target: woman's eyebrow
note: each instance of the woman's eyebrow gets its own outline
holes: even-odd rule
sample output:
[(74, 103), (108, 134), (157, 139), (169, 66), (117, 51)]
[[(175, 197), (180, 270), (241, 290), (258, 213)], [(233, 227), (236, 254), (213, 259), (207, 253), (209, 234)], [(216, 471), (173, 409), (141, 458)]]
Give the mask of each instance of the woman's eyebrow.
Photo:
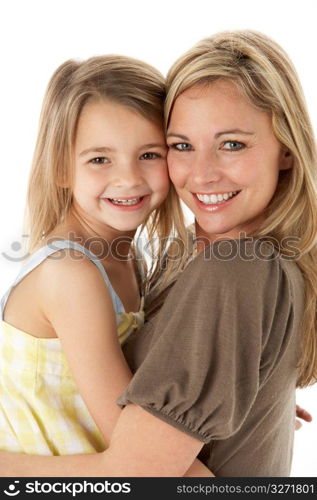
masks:
[[(216, 139), (223, 135), (230, 134), (252, 135), (254, 135), (254, 132), (244, 131), (240, 129), (229, 129), (231, 130), (227, 130), (221, 131), (215, 134), (214, 137)], [(190, 139), (186, 136), (178, 133), (170, 132), (169, 132), (166, 137), (168, 138), (172, 136), (175, 137), (177, 137), (183, 140), (189, 141)]]
[(189, 138), (181, 134), (176, 133), (172, 132), (168, 132), (170, 133), (167, 133), (166, 137), (168, 138), (172, 136), (175, 137), (177, 137), (184, 140), (189, 141)]
[(232, 134), (251, 135), (254, 135), (254, 132), (242, 131), (244, 130), (238, 129), (230, 129), (232, 130), (227, 130), (216, 133), (214, 137), (217, 138), (219, 138), (221, 135)]

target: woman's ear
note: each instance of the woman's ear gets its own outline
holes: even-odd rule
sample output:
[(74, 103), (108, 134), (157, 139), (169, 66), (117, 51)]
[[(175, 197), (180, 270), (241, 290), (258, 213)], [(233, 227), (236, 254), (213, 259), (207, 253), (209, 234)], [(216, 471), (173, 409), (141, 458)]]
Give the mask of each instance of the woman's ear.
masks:
[(287, 170), (292, 168), (293, 166), (293, 156), (291, 152), (287, 149), (286, 148), (282, 148), (280, 154), (280, 163), (279, 170)]

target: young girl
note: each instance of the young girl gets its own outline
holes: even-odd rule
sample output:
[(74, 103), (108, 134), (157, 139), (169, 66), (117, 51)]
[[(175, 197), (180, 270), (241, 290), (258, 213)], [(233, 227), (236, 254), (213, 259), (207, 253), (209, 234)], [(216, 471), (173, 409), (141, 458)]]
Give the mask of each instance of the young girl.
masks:
[[(317, 380), (316, 313), (317, 294), (316, 249), (317, 207), (315, 168), (316, 150), (311, 127), (296, 74), (287, 56), (278, 45), (263, 35), (246, 31), (220, 34), (203, 41), (176, 62), (168, 76), (167, 116), (168, 158), (170, 175), (180, 197), (194, 213), (198, 254), (181, 274), (157, 316), (147, 323), (146, 332), (127, 344), (126, 352), (136, 373), (119, 402), (125, 407), (120, 416), (107, 450), (98, 454), (40, 458), (4, 454), (1, 459), (6, 474), (26, 475), (60, 475), (64, 469), (71, 476), (91, 475), (146, 476), (183, 475), (205, 444), (201, 457), (218, 476), (284, 476), (289, 474), (293, 439), (296, 384), (302, 387)], [(175, 274), (175, 262), (170, 276)]]
[(114, 402), (131, 377), (117, 339), (122, 343), (143, 321), (143, 297), (140, 297), (136, 259), (133, 255), (133, 239), (136, 229), (152, 217), (150, 230), (163, 236), (169, 228), (168, 209), (172, 197), (168, 196), (169, 184), (166, 163), (166, 149), (162, 126), (162, 105), (164, 98), (164, 80), (155, 69), (137, 60), (116, 56), (94, 57), (81, 63), (67, 61), (59, 67), (51, 79), (44, 101), (38, 139), (28, 193), (31, 255), (2, 301), (0, 416), (0, 449), (43, 454), (59, 454), (100, 451), (105, 448), (119, 412)]
[(118, 338), (122, 344), (134, 329), (143, 323), (143, 299), (140, 294), (133, 240), (136, 229), (147, 222), (150, 234), (158, 234), (162, 242), (158, 250), (159, 255), (164, 249), (171, 226), (172, 191), (168, 196), (169, 186), (166, 162), (166, 147), (162, 124), (164, 80), (154, 68), (134, 59), (117, 56), (94, 57), (82, 63), (68, 61), (59, 67), (51, 79), (44, 101), (38, 140), (28, 194), (31, 255), (2, 301), (0, 409), (0, 449), (45, 455), (55, 455), (101, 451), (106, 447), (120, 410), (114, 402), (132, 377), (122, 354)]

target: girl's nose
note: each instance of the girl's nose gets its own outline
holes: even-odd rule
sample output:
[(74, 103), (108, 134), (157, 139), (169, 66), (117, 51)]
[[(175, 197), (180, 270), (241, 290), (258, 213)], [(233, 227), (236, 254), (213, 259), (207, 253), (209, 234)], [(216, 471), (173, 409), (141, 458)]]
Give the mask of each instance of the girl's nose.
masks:
[(116, 168), (114, 180), (114, 185), (118, 187), (135, 187), (139, 186), (143, 184), (142, 172), (139, 166), (131, 162), (120, 165)]

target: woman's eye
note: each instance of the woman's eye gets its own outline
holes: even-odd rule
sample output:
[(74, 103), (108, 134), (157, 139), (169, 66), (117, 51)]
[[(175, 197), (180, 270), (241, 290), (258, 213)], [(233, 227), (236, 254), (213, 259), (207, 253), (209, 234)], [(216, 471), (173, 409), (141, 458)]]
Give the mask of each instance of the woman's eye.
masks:
[(176, 143), (169, 145), (170, 150), (171, 149), (174, 149), (178, 151), (188, 151), (192, 150), (192, 146), (188, 143)]
[(242, 143), (237, 141), (226, 141), (225, 143), (224, 141), (222, 148), (229, 151), (238, 151), (244, 148), (245, 146), (246, 145)]
[(107, 163), (109, 163), (109, 159), (105, 157), (96, 157), (89, 160), (89, 164), (90, 163), (98, 165), (101, 165)]
[(156, 159), (161, 157), (161, 155), (157, 153), (153, 152), (147, 152), (143, 154), (142, 154), (140, 158), (142, 160), (151, 160)]

